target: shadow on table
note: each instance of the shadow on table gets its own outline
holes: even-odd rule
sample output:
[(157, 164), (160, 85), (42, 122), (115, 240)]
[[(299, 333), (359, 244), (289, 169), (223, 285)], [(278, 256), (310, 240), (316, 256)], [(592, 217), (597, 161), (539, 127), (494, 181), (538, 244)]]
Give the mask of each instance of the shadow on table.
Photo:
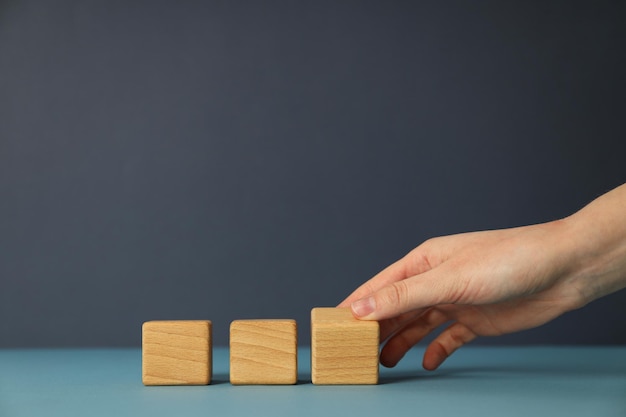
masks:
[[(379, 381), (381, 385), (407, 382), (411, 381), (442, 380), (481, 379), (515, 378), (521, 376), (539, 378), (570, 377), (574, 378), (593, 377), (626, 377), (626, 365), (613, 364), (613, 366), (598, 366), (594, 363), (587, 362), (572, 364), (562, 363), (548, 363), (528, 365), (518, 364), (505, 365), (499, 364), (487, 364), (483, 366), (456, 366), (452, 365), (448, 366), (444, 364), (442, 368), (435, 371), (426, 371), (420, 368), (410, 369), (385, 369), (381, 371)], [(211, 383), (213, 385), (230, 384), (229, 373), (214, 373)], [(306, 385), (311, 384), (311, 376), (309, 372), (299, 372), (297, 385)]]
[(228, 373), (214, 373), (211, 379), (211, 385), (215, 385), (228, 384), (230, 383), (230, 378)]
[[(230, 384), (230, 378), (228, 373), (217, 373), (213, 375), (211, 381), (211, 385)], [(299, 377), (297, 381), (296, 385), (302, 385), (311, 384), (311, 378), (310, 374), (298, 374)]]
[(512, 378), (519, 376), (532, 376), (536, 378), (549, 377), (571, 377), (575, 378), (590, 377), (622, 377), (626, 375), (626, 370), (622, 367), (596, 367), (592, 364), (578, 364), (567, 367), (560, 364), (541, 366), (504, 366), (492, 365), (479, 367), (475, 366), (469, 367), (451, 367), (433, 371), (427, 371), (420, 369), (400, 371), (389, 371), (382, 373), (379, 379), (379, 384), (389, 384), (410, 381), (437, 379), (467, 379), (490, 378), (505, 376)]

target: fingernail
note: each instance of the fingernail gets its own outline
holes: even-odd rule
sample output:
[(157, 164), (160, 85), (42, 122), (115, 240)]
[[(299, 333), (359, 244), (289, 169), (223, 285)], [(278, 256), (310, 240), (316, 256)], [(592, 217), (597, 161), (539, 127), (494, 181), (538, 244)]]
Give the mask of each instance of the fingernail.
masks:
[(369, 297), (353, 302), (351, 306), (353, 313), (358, 317), (364, 317), (368, 315), (373, 312), (374, 312), (376, 305), (374, 297)]

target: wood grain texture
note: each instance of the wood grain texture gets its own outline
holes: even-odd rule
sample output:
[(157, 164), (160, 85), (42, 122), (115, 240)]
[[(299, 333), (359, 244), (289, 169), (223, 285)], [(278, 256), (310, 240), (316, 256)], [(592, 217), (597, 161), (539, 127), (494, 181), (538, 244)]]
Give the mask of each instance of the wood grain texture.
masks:
[(205, 385), (210, 383), (212, 370), (212, 325), (210, 321), (153, 321), (145, 322), (142, 327), (142, 380), (145, 385)]
[(230, 330), (230, 382), (234, 385), (256, 385), (295, 384), (297, 380), (297, 326), (295, 320), (236, 320), (231, 323)]
[(312, 382), (316, 384), (377, 384), (379, 373), (379, 324), (375, 321), (363, 321), (355, 319), (349, 308), (314, 308), (311, 313), (311, 360)]

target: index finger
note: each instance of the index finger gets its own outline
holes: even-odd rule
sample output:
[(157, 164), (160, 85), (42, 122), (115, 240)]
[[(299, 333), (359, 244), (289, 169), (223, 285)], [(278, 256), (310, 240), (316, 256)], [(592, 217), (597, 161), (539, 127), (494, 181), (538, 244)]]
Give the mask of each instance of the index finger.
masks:
[(351, 303), (367, 296), (390, 284), (424, 272), (432, 268), (427, 257), (422, 249), (424, 245), (421, 245), (402, 258), (390, 265), (360, 286), (344, 300), (337, 307), (349, 307)]
[(337, 306), (340, 307), (348, 307), (355, 301), (365, 297), (390, 283), (406, 278), (406, 262), (403, 258), (390, 265), (360, 286)]
[[(402, 258), (389, 266), (359, 287), (343, 301), (337, 307), (349, 307), (351, 303), (368, 296), (374, 293), (392, 283), (406, 279), (413, 276), (419, 275), (445, 262), (450, 253), (454, 253), (458, 248), (466, 246), (475, 240), (483, 237), (483, 232), (472, 232), (430, 239), (424, 242), (410, 252)], [(508, 229), (513, 232), (516, 229)]]

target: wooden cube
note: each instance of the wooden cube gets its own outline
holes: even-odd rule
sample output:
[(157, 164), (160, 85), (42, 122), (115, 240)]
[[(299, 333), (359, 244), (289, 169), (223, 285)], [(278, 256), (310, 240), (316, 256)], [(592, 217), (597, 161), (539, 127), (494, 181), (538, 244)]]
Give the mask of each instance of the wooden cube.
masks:
[(210, 383), (212, 371), (212, 325), (210, 321), (151, 321), (143, 323), (142, 332), (142, 380), (145, 385), (205, 385)]
[(230, 330), (230, 382), (234, 385), (260, 385), (293, 384), (297, 383), (297, 326), (295, 320), (236, 320), (231, 323)]
[(354, 318), (349, 308), (314, 308), (311, 313), (311, 367), (313, 384), (377, 384), (379, 373), (379, 324), (375, 321), (365, 321)]

